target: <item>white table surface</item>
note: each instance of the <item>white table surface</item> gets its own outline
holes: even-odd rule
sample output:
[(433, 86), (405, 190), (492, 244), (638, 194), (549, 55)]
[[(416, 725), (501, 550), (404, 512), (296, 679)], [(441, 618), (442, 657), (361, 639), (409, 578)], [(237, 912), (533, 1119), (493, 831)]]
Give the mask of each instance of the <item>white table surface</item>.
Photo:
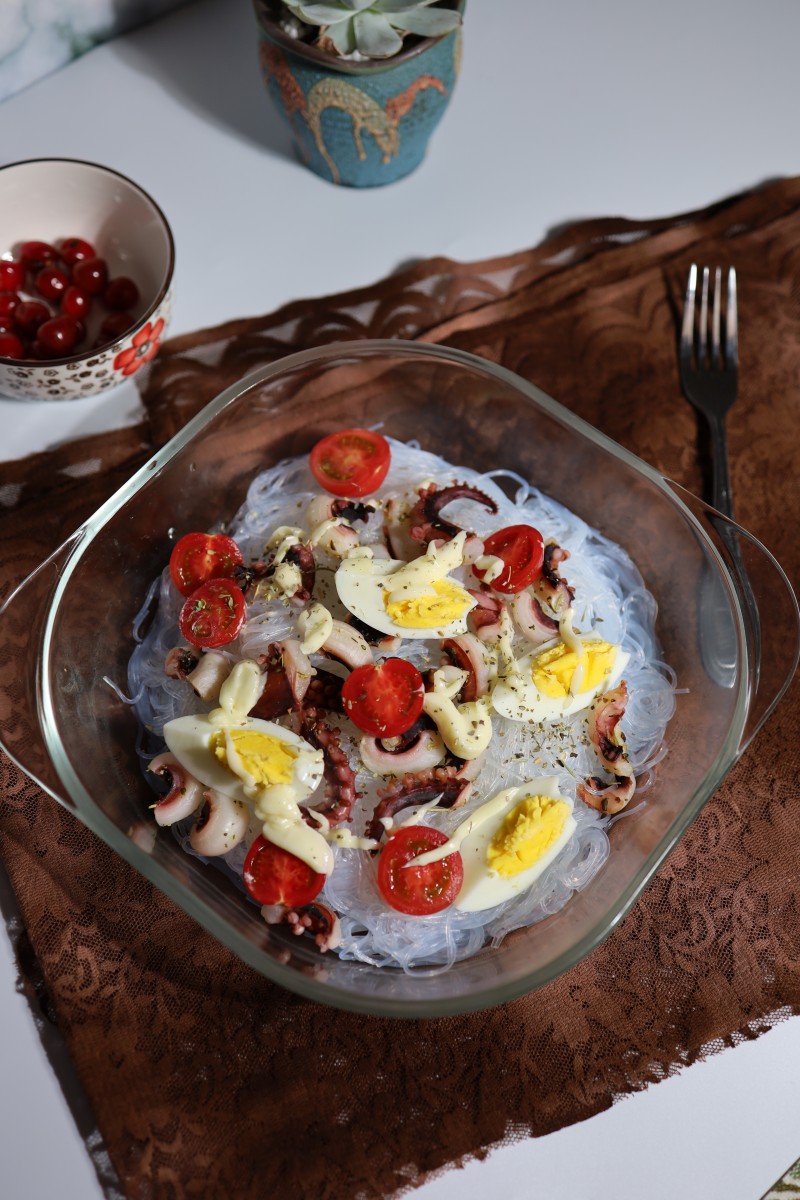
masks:
[[(271, 309), (286, 301), (370, 283), (409, 259), (442, 253), (466, 259), (524, 248), (565, 220), (598, 215), (657, 216), (699, 207), (763, 180), (800, 171), (797, 131), (800, 8), (795, 1), (677, 0), (662, 6), (643, 0), (584, 0), (547, 5), (525, 0), (469, 0), (462, 79), (427, 160), (415, 175), (384, 190), (336, 190), (299, 166), (263, 93), (256, 61), (253, 18), (246, 0), (199, 0), (177, 13), (99, 49), (0, 105), (0, 162), (50, 155), (101, 161), (131, 176), (155, 196), (172, 224), (178, 250), (173, 333)], [(675, 1196), (756, 1200), (800, 1153), (800, 1019), (793, 1018), (752, 1042), (724, 1051), (574, 1127), (491, 1153), (487, 1160), (444, 1174), (415, 1193), (423, 1200), (468, 1200), (494, 1192), (509, 1198), (570, 1196), (584, 1200), (674, 1200)], [(15, 969), (8, 939), (0, 932), (0, 1190), (5, 1200), (90, 1199), (101, 1194), (97, 1178), (24, 1000), (15, 990)], [(140, 405), (131, 384), (102, 399), (27, 405), (0, 399), (0, 458), (6, 459), (135, 419)], [(505, 136), (490, 131), (495, 115), (503, 115)]]

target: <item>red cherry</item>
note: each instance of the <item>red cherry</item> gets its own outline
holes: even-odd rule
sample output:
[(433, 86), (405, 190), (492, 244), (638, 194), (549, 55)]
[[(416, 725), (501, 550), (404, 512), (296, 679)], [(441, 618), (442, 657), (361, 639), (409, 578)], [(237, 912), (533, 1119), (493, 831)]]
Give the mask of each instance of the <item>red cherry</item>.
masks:
[(95, 257), (91, 259), (85, 259), (76, 263), (73, 270), (73, 280), (75, 284), (93, 295), (102, 292), (106, 284), (108, 276), (107, 264), (104, 259)]
[(20, 302), (20, 296), (15, 292), (0, 292), (0, 319), (7, 317), (11, 317)]
[(36, 276), (35, 285), (35, 290), (46, 299), (53, 300), (60, 299), (70, 283), (69, 277), (65, 271), (58, 267), (47, 266), (41, 269)]
[(76, 237), (71, 237), (62, 240), (60, 246), (60, 253), (63, 260), (70, 265), (86, 260), (93, 259), (97, 256), (93, 246), (88, 242)]
[(84, 289), (71, 285), (64, 293), (61, 307), (65, 314), (76, 317), (82, 317), (89, 313), (92, 303), (92, 296)]
[(16, 292), (23, 286), (25, 278), (25, 265), (20, 261), (14, 260), (0, 259), (0, 292)]
[(50, 357), (45, 350), (37, 340), (34, 340), (30, 345), (26, 357), (28, 358), (38, 360), (45, 360)]
[(114, 312), (105, 317), (100, 328), (100, 336), (103, 344), (121, 337), (135, 325), (135, 318), (129, 313)]
[(24, 335), (33, 335), (43, 322), (47, 321), (52, 315), (48, 307), (40, 301), (21, 301), (14, 310), (14, 319), (17, 330)]
[(37, 341), (48, 357), (64, 357), (70, 355), (84, 332), (83, 327), (75, 318), (68, 316), (59, 316), (48, 320), (39, 327)]
[(49, 243), (34, 240), (23, 242), (20, 252), (22, 259), (29, 270), (36, 271), (47, 265), (55, 265), (59, 259), (58, 251)]
[(103, 300), (107, 307), (116, 311), (126, 310), (135, 307), (139, 300), (139, 290), (135, 282), (127, 277), (118, 277), (109, 281), (103, 293)]
[(24, 353), (24, 348), (21, 340), (15, 333), (8, 331), (0, 331), (0, 357), (19, 359), (23, 357)]

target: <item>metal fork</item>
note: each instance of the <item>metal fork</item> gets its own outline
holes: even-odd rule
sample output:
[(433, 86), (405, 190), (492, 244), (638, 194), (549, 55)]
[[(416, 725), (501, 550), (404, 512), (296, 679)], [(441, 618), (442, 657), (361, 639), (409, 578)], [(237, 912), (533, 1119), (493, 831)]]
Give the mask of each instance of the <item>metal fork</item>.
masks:
[(712, 506), (732, 519), (733, 513), (725, 423), (725, 415), (736, 399), (738, 382), (738, 322), (736, 272), (732, 266), (728, 271), (724, 350), (721, 341), (721, 268), (716, 268), (711, 314), (711, 336), (709, 344), (709, 268), (703, 268), (698, 329), (695, 339), (695, 319), (698, 266), (691, 264), (685, 300), (680, 346), (680, 364), (682, 385), (687, 398), (706, 417), (711, 436), (713, 474), (712, 485)]
[[(734, 519), (725, 422), (725, 415), (737, 398), (738, 382), (738, 317), (736, 271), (732, 266), (728, 271), (724, 326), (724, 343), (722, 337), (722, 272), (718, 266), (715, 271), (713, 296), (711, 300), (709, 339), (709, 268), (703, 268), (699, 312), (699, 318), (696, 323), (697, 264), (692, 264), (689, 271), (680, 342), (680, 373), (684, 393), (696, 409), (706, 417), (711, 437), (712, 465), (712, 505), (727, 518)], [(761, 635), (758, 607), (742, 559), (737, 534), (731, 526), (721, 523), (719, 531), (729, 553), (741, 586), (750, 621), (757, 678), (760, 663)], [(706, 644), (707, 658), (713, 657), (711, 676), (726, 686), (732, 686), (736, 655), (719, 652), (724, 630), (710, 623), (711, 640)]]

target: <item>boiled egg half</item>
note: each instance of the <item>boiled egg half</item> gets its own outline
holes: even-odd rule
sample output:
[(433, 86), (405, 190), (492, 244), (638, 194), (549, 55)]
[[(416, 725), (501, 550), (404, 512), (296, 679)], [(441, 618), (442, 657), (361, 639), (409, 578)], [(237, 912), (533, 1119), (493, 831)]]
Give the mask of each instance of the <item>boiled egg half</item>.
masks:
[(340, 600), (352, 615), (384, 634), (414, 639), (454, 637), (467, 631), (466, 616), (477, 602), (462, 585), (448, 574), (462, 565), (465, 534), (460, 535), (438, 548), (431, 545), (425, 555), (409, 563), (396, 560), (376, 559), (363, 547), (344, 560), (336, 571), (335, 581)]
[(631, 656), (618, 645), (607, 642), (595, 634), (579, 635), (572, 633), (569, 622), (562, 622), (561, 636), (544, 644), (525, 656), (508, 664), (492, 690), (492, 705), (496, 712), (514, 721), (553, 721), (588, 708), (598, 694), (617, 684)]
[(461, 911), (474, 912), (495, 907), (526, 892), (563, 850), (576, 828), (572, 801), (559, 793), (557, 777), (540, 777), (520, 786), (506, 789), (478, 808), (458, 827), (447, 843), (412, 860), (412, 865), (423, 865), (459, 849), (462, 859), (465, 878), (454, 906)]
[(234, 724), (216, 722), (203, 715), (191, 715), (169, 721), (164, 728), (164, 737), (170, 751), (187, 771), (206, 786), (245, 803), (251, 802), (265, 789), (280, 785), (291, 790), (298, 803), (317, 788), (323, 776), (323, 754), (300, 737), (272, 722), (254, 718), (246, 718)]

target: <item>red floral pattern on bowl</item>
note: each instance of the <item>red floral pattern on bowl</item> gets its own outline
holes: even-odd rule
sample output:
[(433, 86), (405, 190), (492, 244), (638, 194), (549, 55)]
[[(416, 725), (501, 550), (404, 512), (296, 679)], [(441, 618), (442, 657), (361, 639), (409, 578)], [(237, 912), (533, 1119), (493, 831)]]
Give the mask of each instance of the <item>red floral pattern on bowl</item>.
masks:
[(132, 375), (151, 360), (157, 352), (159, 345), (159, 340), (165, 325), (163, 318), (159, 318), (155, 323), (148, 322), (134, 335), (131, 345), (117, 354), (114, 360), (114, 369), (121, 372), (125, 376)]

